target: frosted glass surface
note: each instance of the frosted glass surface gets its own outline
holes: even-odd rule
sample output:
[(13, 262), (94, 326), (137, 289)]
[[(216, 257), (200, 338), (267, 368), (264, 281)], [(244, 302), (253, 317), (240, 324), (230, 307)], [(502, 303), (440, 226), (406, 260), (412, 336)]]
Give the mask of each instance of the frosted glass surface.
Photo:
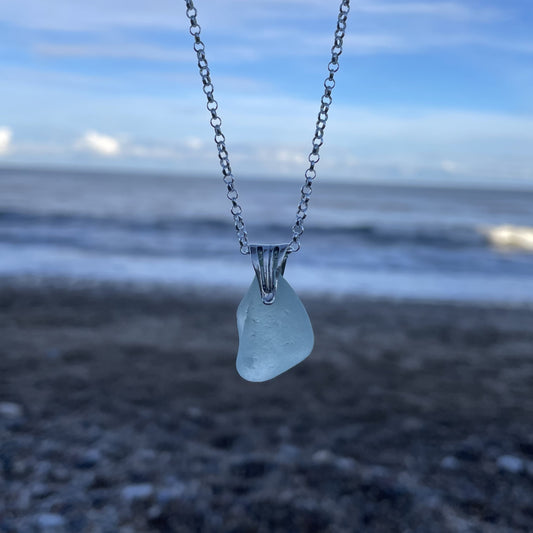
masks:
[(282, 276), (280, 275), (275, 302), (266, 306), (262, 301), (258, 283), (255, 277), (237, 310), (237, 323), (239, 335), (239, 348), (237, 358), (237, 371), (245, 380), (257, 382), (269, 380), (284, 372), (302, 361), (311, 353), (314, 343), (314, 335), (309, 317), (302, 303), (292, 288)]

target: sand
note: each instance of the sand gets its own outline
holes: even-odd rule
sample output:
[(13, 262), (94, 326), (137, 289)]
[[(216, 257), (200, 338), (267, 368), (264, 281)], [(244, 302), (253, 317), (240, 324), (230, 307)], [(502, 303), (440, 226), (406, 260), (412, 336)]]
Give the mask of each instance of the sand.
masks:
[(303, 297), (315, 328), (316, 346), (311, 358), (279, 378), (262, 384), (245, 383), (236, 373), (234, 365), (237, 343), (234, 315), (239, 296), (210, 299), (202, 295), (119, 287), (27, 286), (2, 286), (0, 296), (0, 532), (198, 531), (203, 532), (533, 532), (533, 310), (477, 306)]

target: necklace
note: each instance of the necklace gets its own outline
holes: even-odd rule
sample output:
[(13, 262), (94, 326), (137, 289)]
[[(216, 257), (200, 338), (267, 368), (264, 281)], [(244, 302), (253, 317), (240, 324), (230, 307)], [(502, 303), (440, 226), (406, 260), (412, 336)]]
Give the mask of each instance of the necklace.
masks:
[(239, 346), (236, 365), (238, 373), (248, 381), (261, 382), (274, 378), (302, 361), (310, 355), (314, 344), (314, 335), (309, 317), (301, 301), (283, 276), (288, 255), (298, 251), (316, 172), (315, 167), (320, 158), (319, 153), (332, 100), (332, 92), (335, 85), (334, 75), (338, 70), (351, 0), (341, 0), (328, 70), (312, 143), (312, 149), (308, 157), (309, 166), (306, 171), (290, 242), (283, 244), (253, 244), (249, 243), (233, 173), (230, 163), (217, 102), (214, 97), (214, 89), (205, 52), (205, 46), (200, 36), (201, 29), (197, 19), (197, 10), (192, 0), (185, 0), (187, 17), (190, 23), (189, 31), (193, 37), (198, 66), (211, 117), (210, 121), (227, 192), (241, 253), (245, 255), (251, 255), (255, 276), (247, 292), (237, 309), (237, 325), (239, 337)]

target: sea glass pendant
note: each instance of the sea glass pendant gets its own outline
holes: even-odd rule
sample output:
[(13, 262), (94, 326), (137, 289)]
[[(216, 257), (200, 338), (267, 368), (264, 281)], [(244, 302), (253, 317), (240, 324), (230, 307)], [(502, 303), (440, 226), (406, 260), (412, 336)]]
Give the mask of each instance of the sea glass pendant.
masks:
[(256, 275), (237, 310), (237, 322), (239, 337), (239, 346), (236, 365), (238, 373), (246, 380), (256, 382), (267, 381), (286, 371), (302, 361), (311, 353), (314, 343), (314, 335), (309, 317), (302, 303), (290, 285), (282, 276), (284, 269), (289, 245), (250, 245), (250, 250)]

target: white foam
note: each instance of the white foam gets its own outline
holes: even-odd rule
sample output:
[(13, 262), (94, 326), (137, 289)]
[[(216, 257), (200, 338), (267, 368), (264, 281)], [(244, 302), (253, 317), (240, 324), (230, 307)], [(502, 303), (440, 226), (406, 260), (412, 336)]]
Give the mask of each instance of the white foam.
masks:
[[(0, 244), (0, 277), (24, 277), (115, 282), (168, 284), (176, 287), (243, 292), (249, 285), (254, 275), (248, 258), (238, 255), (234, 259), (192, 258), (160, 256), (137, 256), (82, 253), (76, 250), (58, 247)], [(347, 295), (362, 295), (372, 297), (401, 299), (460, 302), (482, 302), (512, 305), (533, 303), (533, 277), (514, 277), (498, 274), (453, 273), (376, 271), (340, 268), (309, 267), (299, 261), (288, 265), (285, 277), (297, 292), (318, 295), (340, 296)]]
[(533, 251), (533, 227), (527, 227), (508, 225), (501, 225), (499, 226), (490, 227), (482, 230), (492, 244), (497, 247), (500, 248), (516, 249), (528, 251)]

